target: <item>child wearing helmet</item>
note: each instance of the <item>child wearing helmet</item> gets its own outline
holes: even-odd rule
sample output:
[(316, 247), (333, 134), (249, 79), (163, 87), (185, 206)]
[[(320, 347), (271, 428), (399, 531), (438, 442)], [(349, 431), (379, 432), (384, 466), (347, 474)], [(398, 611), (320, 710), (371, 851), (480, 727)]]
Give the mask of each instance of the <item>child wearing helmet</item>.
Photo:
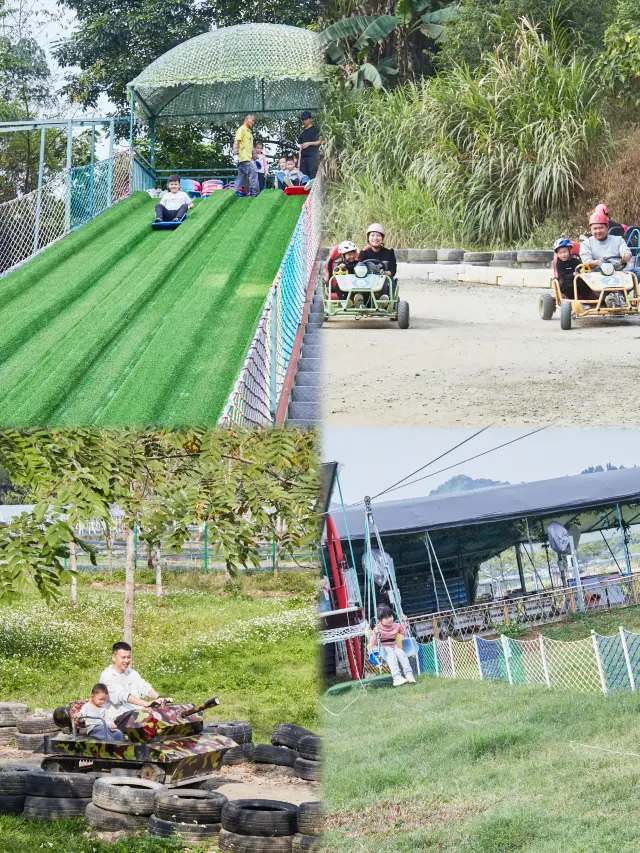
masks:
[(331, 288), (332, 298), (337, 298), (341, 300), (346, 299), (347, 294), (341, 291), (334, 277), (336, 274), (353, 273), (356, 265), (359, 259), (357, 246), (351, 240), (345, 240), (331, 250), (326, 263), (325, 276), (325, 281), (327, 284), (331, 283)]
[(554, 261), (553, 265), (554, 277), (558, 279), (561, 293), (563, 297), (570, 299), (574, 298), (574, 277), (580, 261), (573, 253), (573, 246), (572, 241), (568, 238), (564, 237), (556, 240), (553, 247), (554, 251)]

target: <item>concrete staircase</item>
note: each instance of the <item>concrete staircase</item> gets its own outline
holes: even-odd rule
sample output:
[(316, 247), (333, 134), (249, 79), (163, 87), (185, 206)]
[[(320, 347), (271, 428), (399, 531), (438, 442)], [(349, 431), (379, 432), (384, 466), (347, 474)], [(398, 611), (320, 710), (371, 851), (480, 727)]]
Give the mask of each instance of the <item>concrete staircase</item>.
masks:
[(321, 332), (323, 309), (321, 284), (316, 289), (304, 333), (300, 358), (298, 362), (294, 384), (288, 410), (286, 423), (291, 426), (308, 428), (320, 426), (322, 418), (322, 379)]

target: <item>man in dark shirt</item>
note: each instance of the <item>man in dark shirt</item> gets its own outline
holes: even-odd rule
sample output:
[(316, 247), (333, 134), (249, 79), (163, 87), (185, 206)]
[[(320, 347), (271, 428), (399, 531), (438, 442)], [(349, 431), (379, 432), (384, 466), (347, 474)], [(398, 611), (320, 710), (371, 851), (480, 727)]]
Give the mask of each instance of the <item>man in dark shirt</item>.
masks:
[[(394, 250), (384, 246), (385, 233), (383, 226), (379, 223), (373, 223), (368, 227), (366, 235), (367, 243), (359, 256), (360, 261), (366, 261), (368, 260), (383, 264), (386, 272), (391, 279), (395, 279), (397, 270), (397, 264)], [(382, 303), (388, 302), (389, 296), (389, 291), (388, 282), (385, 281), (380, 295), (377, 300)]]
[(297, 140), (299, 148), (298, 167), (302, 173), (312, 179), (316, 178), (318, 168), (321, 140), (318, 128), (313, 125), (311, 114), (308, 112), (303, 112), (300, 117), (304, 128)]

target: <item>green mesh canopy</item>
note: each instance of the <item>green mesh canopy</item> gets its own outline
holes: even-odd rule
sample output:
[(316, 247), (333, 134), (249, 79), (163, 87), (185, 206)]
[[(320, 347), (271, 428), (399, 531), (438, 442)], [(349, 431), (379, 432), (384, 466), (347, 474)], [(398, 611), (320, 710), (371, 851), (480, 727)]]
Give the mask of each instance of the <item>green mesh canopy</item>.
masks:
[(319, 91), (324, 78), (324, 63), (321, 43), (318, 34), (309, 30), (283, 25), (250, 23), (214, 30), (195, 37), (175, 47), (154, 61), (128, 85), (133, 90), (135, 107), (149, 118), (171, 123), (193, 121), (214, 122), (221, 117), (241, 116), (249, 112), (283, 119), (301, 110), (317, 108), (319, 104)]

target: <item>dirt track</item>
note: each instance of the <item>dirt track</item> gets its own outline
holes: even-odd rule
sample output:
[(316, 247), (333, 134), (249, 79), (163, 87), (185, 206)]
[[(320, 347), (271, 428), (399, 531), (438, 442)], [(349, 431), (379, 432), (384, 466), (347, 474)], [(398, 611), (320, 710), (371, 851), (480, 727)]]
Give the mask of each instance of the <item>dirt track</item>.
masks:
[(577, 321), (568, 333), (560, 329), (558, 311), (552, 321), (541, 321), (537, 308), (538, 290), (440, 282), (424, 284), (403, 283), (401, 292), (411, 307), (411, 329), (402, 332), (395, 324), (370, 321), (328, 321), (323, 336), (326, 381), (325, 425), (475, 425), (479, 424), (516, 425), (539, 423), (588, 426), (640, 425), (640, 319), (628, 318)]

